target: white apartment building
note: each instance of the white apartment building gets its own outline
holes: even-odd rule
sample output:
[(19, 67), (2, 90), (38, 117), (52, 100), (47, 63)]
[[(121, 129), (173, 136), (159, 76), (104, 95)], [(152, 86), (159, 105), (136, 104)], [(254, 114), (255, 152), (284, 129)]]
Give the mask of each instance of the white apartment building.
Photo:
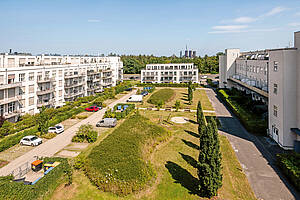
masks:
[(82, 56), (46, 56), (44, 55), (38, 56), (1, 54), (0, 57), (0, 114), (12, 122), (16, 121), (21, 114), (29, 113), (34, 114), (39, 112), (39, 108), (43, 106), (52, 107), (58, 107), (63, 105), (67, 101), (72, 101), (79, 97), (92, 95), (98, 92), (102, 92), (105, 88), (115, 86), (118, 81), (123, 81), (123, 64), (119, 57), (104, 57)]
[(249, 93), (251, 93), (253, 98), (264, 100), (268, 106), (268, 135), (272, 138), (284, 149), (294, 149), (299, 152), (300, 150), (300, 32), (294, 32), (294, 48), (269, 49), (261, 51), (247, 52), (242, 52), (238, 49), (225, 49), (225, 55), (220, 56), (219, 65), (220, 80), (219, 85), (220, 88), (228, 88), (235, 87), (241, 90), (245, 90)]
[(141, 70), (141, 82), (144, 83), (185, 83), (189, 82), (198, 83), (198, 68), (192, 63), (172, 63), (170, 64), (147, 64), (145, 69)]

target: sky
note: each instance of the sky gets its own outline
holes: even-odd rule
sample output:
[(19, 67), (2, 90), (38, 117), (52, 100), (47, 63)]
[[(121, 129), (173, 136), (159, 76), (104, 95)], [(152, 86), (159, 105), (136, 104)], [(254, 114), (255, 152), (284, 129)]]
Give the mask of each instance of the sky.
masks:
[(0, 52), (7, 52), (11, 49), (18, 52), (29, 52), (34, 54), (47, 53), (70, 54), (106, 54), (111, 53), (122, 54), (132, 54), (137, 55), (142, 54), (162, 56), (179, 55), (180, 50), (185, 50), (187, 44), (189, 49), (196, 50), (199, 56), (214, 55), (218, 52), (223, 52), (227, 48), (239, 48), (243, 51), (286, 47), (293, 43), (293, 32), (300, 31), (300, 0), (257, 0), (247, 1), (219, 0), (209, 1), (191, 0), (187, 1), (179, 0), (120, 0), (114, 1), (86, 0), (0, 0)]

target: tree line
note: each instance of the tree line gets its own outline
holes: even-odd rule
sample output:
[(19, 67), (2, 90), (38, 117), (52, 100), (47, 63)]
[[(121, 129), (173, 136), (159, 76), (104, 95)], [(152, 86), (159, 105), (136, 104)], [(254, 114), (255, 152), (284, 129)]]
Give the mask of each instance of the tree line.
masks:
[(223, 54), (221, 53), (217, 53), (217, 55), (213, 56), (209, 56), (205, 55), (204, 57), (186, 58), (182, 57), (182, 58), (174, 56), (167, 57), (165, 56), (161, 56), (159, 57), (151, 55), (122, 55), (121, 57), (122, 62), (123, 60), (124, 72), (126, 74), (140, 74), (141, 70), (145, 68), (146, 64), (153, 64), (182, 63), (194, 63), (198, 68), (200, 73), (218, 73), (219, 67), (219, 55)]

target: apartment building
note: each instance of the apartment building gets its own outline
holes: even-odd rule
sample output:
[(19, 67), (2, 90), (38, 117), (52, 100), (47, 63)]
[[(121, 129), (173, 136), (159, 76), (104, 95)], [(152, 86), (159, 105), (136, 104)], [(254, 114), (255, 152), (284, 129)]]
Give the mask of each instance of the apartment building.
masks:
[(284, 149), (293, 149), (299, 152), (300, 150), (300, 32), (294, 32), (294, 47), (290, 48), (272, 49), (267, 49), (262, 51), (242, 52), (238, 49), (225, 49), (225, 55), (219, 56), (219, 69), (220, 75), (219, 88), (230, 88), (234, 87), (252, 94), (253, 99), (262, 99), (268, 106), (268, 135)]
[(174, 64), (176, 63), (170, 64), (147, 64), (145, 69), (141, 70), (141, 82), (144, 83), (185, 83), (189, 82), (198, 83), (198, 68), (192, 63), (182, 63)]
[(43, 106), (52, 107), (58, 107), (64, 105), (66, 101), (74, 101), (76, 98), (91, 95), (93, 95), (98, 92), (102, 92), (105, 88), (115, 86), (118, 81), (123, 81), (123, 64), (119, 57), (68, 56), (47, 56), (43, 55), (39, 56), (19, 55), (2, 54), (0, 57), (0, 114), (12, 122), (16, 121), (21, 114), (27, 113), (34, 114), (39, 112), (39, 108)]

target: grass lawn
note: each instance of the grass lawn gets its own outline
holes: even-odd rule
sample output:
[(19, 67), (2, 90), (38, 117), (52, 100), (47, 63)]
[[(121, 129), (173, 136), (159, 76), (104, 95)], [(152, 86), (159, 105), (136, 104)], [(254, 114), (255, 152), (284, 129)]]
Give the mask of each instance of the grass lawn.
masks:
[[(173, 107), (175, 104), (176, 100), (180, 100), (181, 104), (181, 109), (196, 109), (198, 101), (200, 100), (202, 104), (203, 110), (213, 110), (213, 108), (206, 94), (205, 90), (201, 89), (197, 89), (193, 94), (193, 101), (191, 106), (190, 104), (189, 106), (187, 97), (188, 93), (187, 88), (171, 88), (174, 90), (175, 94), (169, 102), (166, 102), (165, 106), (163, 107)], [(143, 101), (144, 101), (142, 105), (136, 105), (139, 107), (151, 107), (155, 106), (147, 102), (151, 95), (150, 93), (149, 95), (145, 97)], [(165, 88), (156, 88), (154, 92), (154, 93), (159, 90), (163, 89)]]
[(147, 102), (151, 104), (156, 105), (161, 101), (163, 104), (168, 103), (171, 99), (175, 97), (174, 93), (175, 93), (173, 89), (168, 88), (164, 88), (164, 89), (157, 90), (152, 93), (149, 99), (147, 99)]
[[(188, 199), (202, 199), (194, 194), (197, 177), (197, 172), (195, 165), (198, 155), (198, 146), (199, 140), (197, 132), (197, 125), (192, 122), (184, 124), (172, 124), (168, 123), (158, 124), (161, 118), (165, 120), (169, 117), (177, 116), (183, 116), (195, 121), (195, 113), (191, 113), (158, 111), (140, 111), (140, 114), (145, 116), (153, 122), (166, 128), (173, 134), (167, 142), (161, 143), (153, 153), (149, 154), (148, 158), (151, 162), (157, 174), (157, 178), (154, 184), (150, 185), (140, 192), (123, 197), (119, 197), (111, 193), (102, 191), (96, 188), (82, 172), (75, 172), (73, 176), (73, 185), (67, 188), (62, 186), (58, 188), (52, 199), (103, 199), (107, 200), (122, 199), (141, 199), (145, 200), (168, 199), (177, 200)], [(223, 159), (223, 185), (219, 192), (219, 199), (255, 199), (254, 195), (246, 177), (242, 171), (241, 167), (229, 142), (225, 136), (220, 136), (221, 148)]]

